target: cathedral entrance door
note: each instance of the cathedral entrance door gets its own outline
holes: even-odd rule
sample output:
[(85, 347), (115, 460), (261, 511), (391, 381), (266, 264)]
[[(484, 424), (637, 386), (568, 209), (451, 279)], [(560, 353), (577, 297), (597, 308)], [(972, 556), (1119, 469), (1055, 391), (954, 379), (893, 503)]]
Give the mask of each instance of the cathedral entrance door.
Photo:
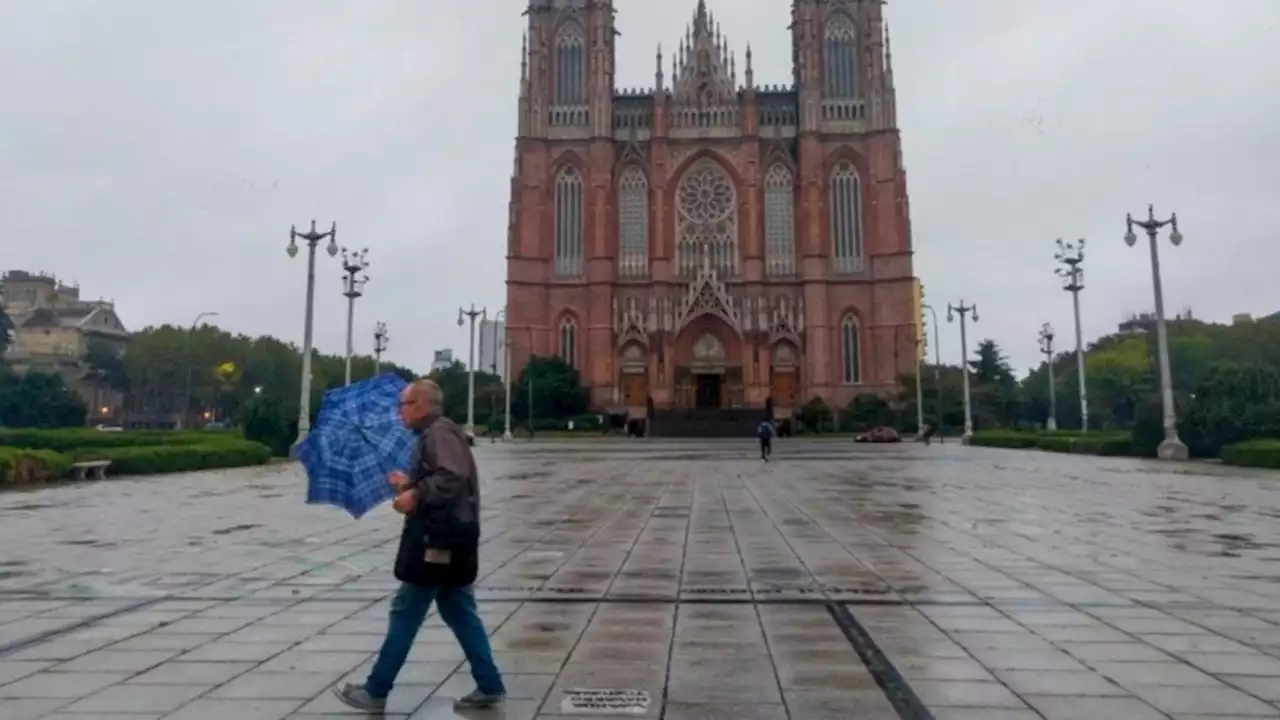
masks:
[(722, 376), (715, 374), (695, 374), (696, 384), (695, 407), (699, 409), (717, 409), (721, 407), (722, 397)]

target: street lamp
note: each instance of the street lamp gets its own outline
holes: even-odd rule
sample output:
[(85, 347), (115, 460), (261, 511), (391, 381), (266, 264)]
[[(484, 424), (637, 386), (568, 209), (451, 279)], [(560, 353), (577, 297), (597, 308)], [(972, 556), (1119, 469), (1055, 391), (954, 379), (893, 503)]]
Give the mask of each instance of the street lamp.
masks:
[(1137, 237), (1134, 231), (1135, 226), (1146, 231), (1149, 241), (1156, 319), (1157, 349), (1159, 360), (1163, 417), (1164, 439), (1158, 447), (1158, 458), (1169, 460), (1184, 460), (1188, 458), (1188, 449), (1178, 436), (1173, 394), (1166, 323), (1164, 312), (1162, 283), (1157, 242), (1158, 230), (1169, 225), (1172, 231), (1168, 239), (1175, 248), (1182, 243), (1183, 237), (1178, 228), (1176, 212), (1168, 220), (1156, 221), (1153, 205), (1149, 205), (1149, 218), (1144, 221), (1135, 221), (1130, 214), (1126, 217), (1127, 230), (1123, 240), (1131, 247), (1137, 243)]
[(291, 226), (290, 242), (286, 250), (291, 259), (297, 256), (299, 249), (296, 240), (301, 239), (308, 245), (308, 271), (306, 293), (304, 340), (302, 355), (302, 370), (298, 427), (298, 435), (291, 450), (295, 451), (309, 433), (310, 423), (311, 361), (313, 338), (315, 268), (316, 250), (319, 242), (327, 238), (329, 242), (325, 251), (332, 257), (337, 255), (338, 249), (336, 242), (336, 222), (332, 225), (331, 230), (325, 233), (316, 232), (316, 222), (312, 220), (309, 232), (298, 233), (295, 226)]
[(945, 442), (944, 437), (941, 433), (943, 425), (942, 389), (940, 375), (941, 362), (940, 357), (940, 326), (936, 311), (930, 304), (923, 304), (923, 308), (928, 310), (932, 314), (935, 339), (935, 368), (934, 366), (937, 412), (937, 429), (939, 442)]
[(1050, 408), (1047, 423), (1047, 430), (1052, 432), (1057, 430), (1056, 419), (1056, 394), (1054, 374), (1054, 348), (1053, 344), (1055, 336), (1052, 326), (1048, 323), (1044, 323), (1041, 328), (1039, 335), (1040, 350), (1046, 357), (1049, 393), (1049, 402)]
[(352, 371), (354, 308), (356, 299), (362, 296), (364, 287), (369, 280), (369, 276), (364, 271), (369, 267), (367, 247), (357, 252), (351, 252), (345, 246), (342, 250), (342, 266), (344, 274), (344, 295), (348, 301), (345, 366), (345, 385), (349, 386), (352, 381)]
[(1072, 294), (1074, 316), (1081, 422), (1081, 431), (1088, 431), (1087, 390), (1079, 295), (1084, 286), (1082, 263), (1084, 258), (1085, 239), (1079, 239), (1075, 244), (1066, 242), (1059, 238), (1057, 242), (1058, 250), (1054, 259), (1063, 266), (1055, 268), (1055, 272), (1063, 281), (1063, 289)]
[(379, 374), (382, 354), (386, 351), (389, 338), (386, 324), (380, 321), (376, 323), (374, 335), (375, 376)]
[(460, 308), (457, 323), (460, 328), (463, 324), (465, 316), (470, 321), (468, 375), (467, 421), (466, 430), (473, 437), (475, 436), (474, 427), (475, 375), (476, 317), (487, 318), (487, 313), (486, 309), (477, 310), (473, 303), (469, 311)]
[[(503, 359), (504, 403), (504, 428), (503, 437), (504, 441), (512, 440), (511, 425), (511, 387), (509, 338), (507, 331), (507, 310), (504, 306), (496, 315), (494, 325), (495, 371), (496, 373), (496, 354), (501, 351)], [(501, 337), (499, 337), (499, 327), (501, 327)]]
[(201, 320), (205, 318), (217, 316), (219, 312), (204, 312), (197, 315), (190, 327), (188, 334), (187, 353), (187, 362), (184, 397), (183, 401), (182, 412), (179, 423), (179, 429), (186, 429), (190, 419), (190, 407), (192, 391), (193, 359), (194, 349), (193, 345), (194, 333)]
[(976, 323), (979, 318), (974, 304), (966, 306), (962, 299), (959, 304), (954, 306), (948, 303), (948, 322), (953, 322), (955, 314), (960, 315), (960, 322), (962, 353), (963, 390), (964, 412), (964, 427), (962, 437), (962, 442), (968, 444), (972, 438), (973, 430), (970, 383), (970, 376), (967, 349), (967, 334), (966, 330), (967, 316), (972, 313), (972, 321)]

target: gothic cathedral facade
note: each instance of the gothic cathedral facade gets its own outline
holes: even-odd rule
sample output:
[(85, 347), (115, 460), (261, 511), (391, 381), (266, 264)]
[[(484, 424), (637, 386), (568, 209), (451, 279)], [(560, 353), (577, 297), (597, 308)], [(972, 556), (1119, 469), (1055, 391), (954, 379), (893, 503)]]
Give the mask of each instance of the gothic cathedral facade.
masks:
[(907, 190), (897, 121), (891, 53), (880, 0), (792, 0), (793, 84), (784, 87), (756, 85), (749, 45), (740, 84), (737, 63), (704, 0), (698, 0), (691, 23), (667, 66), (659, 49), (653, 89), (615, 89), (615, 0), (530, 0), (510, 207), (507, 314), (512, 373), (518, 374), (530, 356), (559, 355), (579, 370), (594, 409), (625, 410), (635, 419), (657, 409), (768, 408), (784, 419), (816, 395), (832, 408), (844, 408), (856, 394), (893, 392), (900, 373), (913, 369), (922, 344), (919, 283), (914, 276)]

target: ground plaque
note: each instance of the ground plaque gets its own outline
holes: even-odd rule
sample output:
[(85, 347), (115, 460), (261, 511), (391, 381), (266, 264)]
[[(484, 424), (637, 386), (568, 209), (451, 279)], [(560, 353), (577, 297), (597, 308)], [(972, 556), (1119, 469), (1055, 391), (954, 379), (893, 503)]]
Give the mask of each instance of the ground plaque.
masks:
[(636, 689), (567, 689), (561, 705), (561, 711), (566, 714), (625, 715), (642, 715), (648, 711), (651, 700), (648, 691)]

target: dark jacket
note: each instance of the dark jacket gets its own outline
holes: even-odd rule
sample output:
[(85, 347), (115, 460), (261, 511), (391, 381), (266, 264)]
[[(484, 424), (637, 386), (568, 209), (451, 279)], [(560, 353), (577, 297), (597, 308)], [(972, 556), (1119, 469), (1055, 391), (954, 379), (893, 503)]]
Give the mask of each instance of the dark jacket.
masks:
[[(459, 587), (473, 584), (478, 571), (479, 515), (478, 471), (465, 435), (457, 425), (446, 418), (436, 418), (419, 435), (408, 475), (419, 495), (419, 504), (412, 514), (406, 517), (396, 561), (395, 576), (403, 582), (417, 585)], [(447, 551), (451, 557), (448, 565), (424, 562), (427, 549)]]

